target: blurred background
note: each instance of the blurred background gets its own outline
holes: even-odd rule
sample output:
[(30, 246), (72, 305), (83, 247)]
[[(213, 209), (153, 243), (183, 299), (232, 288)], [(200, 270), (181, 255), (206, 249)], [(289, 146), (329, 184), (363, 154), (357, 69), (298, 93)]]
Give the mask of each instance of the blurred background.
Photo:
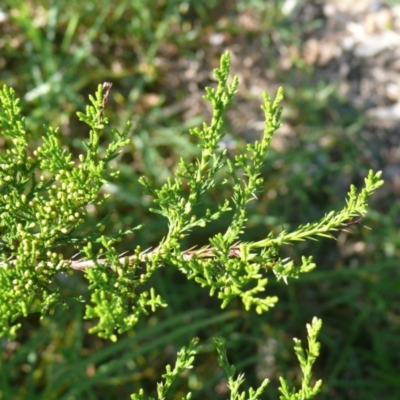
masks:
[[(46, 125), (59, 126), (63, 143), (79, 155), (89, 129), (77, 120), (76, 111), (83, 111), (89, 97), (104, 80), (114, 83), (106, 111), (112, 125), (122, 130), (128, 120), (133, 124), (129, 144), (114, 165), (122, 174), (103, 189), (112, 195), (100, 208), (91, 211), (88, 225), (108, 215), (108, 234), (142, 224), (143, 228), (120, 244), (120, 251), (155, 246), (167, 231), (166, 221), (147, 210), (152, 200), (138, 183), (138, 177), (145, 174), (158, 186), (174, 173), (179, 157), (195, 158), (198, 150), (187, 130), (210, 118), (210, 107), (202, 98), (206, 86), (215, 85), (212, 73), (225, 49), (230, 51), (232, 61), (231, 74), (240, 77), (239, 93), (228, 113), (223, 146), (233, 154), (241, 151), (247, 143), (260, 137), (263, 131), (262, 90), (273, 96), (280, 85), (285, 89), (283, 127), (276, 133), (263, 172), (266, 184), (258, 202), (252, 202), (248, 230), (242, 240), (261, 240), (268, 232), (293, 229), (300, 224), (320, 219), (326, 211), (342, 209), (350, 183), (361, 187), (369, 169), (382, 170), (386, 184), (372, 198), (369, 214), (361, 226), (337, 233), (337, 240), (304, 243), (282, 250), (297, 261), (301, 255), (314, 255), (318, 268), (288, 286), (271, 278), (267, 294), (279, 296), (280, 301), (272, 311), (262, 316), (246, 312), (239, 301), (222, 310), (218, 301), (170, 266), (159, 271), (151, 283), (170, 306), (142, 321), (114, 345), (87, 333), (92, 321), (82, 321), (83, 305), (71, 302), (69, 309), (61, 309), (40, 321), (35, 314), (26, 319), (16, 341), (3, 341), (0, 377), (0, 399), (126, 399), (141, 388), (153, 396), (166, 364), (174, 362), (177, 350), (197, 335), (205, 346), (192, 368), (174, 387), (169, 398), (179, 398), (189, 390), (193, 399), (227, 399), (228, 391), (211, 342), (211, 336), (225, 337), (229, 360), (246, 376), (245, 388), (257, 386), (263, 378), (272, 379), (264, 399), (277, 399), (278, 376), (283, 375), (298, 385), (302, 375), (293, 351), (293, 337), (306, 338), (305, 325), (316, 315), (324, 321), (321, 335), (322, 351), (314, 369), (314, 378), (323, 380), (321, 399), (399, 399), (400, 337), (400, 200), (400, 7), (396, 1), (362, 0), (201, 0), (109, 0), (83, 1), (5, 0), (0, 3), (0, 85), (13, 86), (22, 101), (27, 127), (37, 146)], [(195, 233), (186, 240), (187, 247), (206, 244), (208, 237), (230, 225), (228, 218)], [(86, 291), (84, 277), (79, 272), (60, 283), (67, 298)], [(230, 193), (215, 190), (204, 201), (205, 205), (219, 202)]]

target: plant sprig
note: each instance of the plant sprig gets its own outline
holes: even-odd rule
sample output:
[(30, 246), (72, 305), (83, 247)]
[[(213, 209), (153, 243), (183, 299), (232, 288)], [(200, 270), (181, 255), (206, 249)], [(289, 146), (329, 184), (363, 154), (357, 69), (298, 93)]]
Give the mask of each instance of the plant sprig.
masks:
[(288, 382), (282, 377), (280, 377), (280, 381), (281, 385), (279, 389), (281, 392), (280, 400), (306, 400), (314, 398), (318, 394), (321, 389), (322, 381), (318, 380), (313, 387), (310, 386), (312, 367), (316, 359), (320, 353), (320, 343), (316, 340), (322, 326), (322, 321), (314, 316), (311, 324), (307, 324), (308, 342), (308, 350), (305, 352), (299, 339), (294, 338), (295, 346), (294, 345), (295, 352), (300, 364), (301, 370), (303, 375), (301, 388), (296, 392), (296, 388), (291, 388)]
[[(289, 258), (280, 258), (280, 246), (300, 241), (332, 237), (336, 231), (365, 215), (369, 196), (382, 185), (381, 174), (370, 171), (360, 194), (353, 185), (349, 192), (346, 206), (340, 211), (332, 211), (316, 222), (303, 225), (291, 232), (282, 231), (277, 235), (266, 232), (264, 238), (253, 242), (244, 242), (249, 202), (256, 200), (264, 181), (261, 170), (275, 131), (279, 128), (282, 109), (283, 90), (279, 89), (274, 100), (264, 93), (262, 108), (266, 117), (262, 140), (247, 145), (245, 152), (231, 157), (219, 147), (224, 134), (224, 114), (239, 86), (237, 76), (229, 82), (230, 57), (226, 52), (214, 74), (218, 83), (216, 88), (207, 88), (205, 98), (211, 103), (213, 114), (210, 122), (190, 131), (199, 141), (200, 157), (194, 160), (180, 159), (176, 174), (160, 188), (154, 187), (145, 176), (140, 181), (153, 196), (155, 206), (150, 210), (165, 217), (168, 222), (168, 232), (156, 248), (145, 250), (134, 246), (122, 255), (116, 252), (115, 245), (123, 235), (141, 227), (131, 228), (112, 237), (102, 234), (105, 227), (102, 221), (84, 234), (79, 231), (85, 221), (88, 205), (96, 206), (105, 200), (98, 195), (101, 185), (118, 172), (108, 167), (111, 160), (119, 154), (127, 139), (129, 123), (124, 131), (110, 129), (111, 141), (105, 150), (100, 145), (100, 137), (108, 123), (104, 110), (111, 86), (101, 84), (84, 112), (77, 116), (90, 127), (89, 140), (84, 143), (87, 152), (75, 160), (71, 152), (61, 146), (58, 129), (45, 128), (42, 145), (32, 152), (19, 103), (12, 89), (5, 87), (0, 91), (0, 128), (10, 144), (0, 157), (0, 181), (2, 185), (0, 203), (1, 248), (3, 252), (0, 270), (0, 333), (14, 336), (18, 326), (12, 326), (16, 319), (33, 311), (48, 312), (61, 300), (54, 277), (72, 269), (84, 271), (92, 298), (87, 305), (85, 319), (98, 319), (98, 324), (90, 330), (102, 337), (117, 340), (117, 335), (132, 328), (140, 317), (168, 305), (149, 283), (155, 271), (161, 267), (176, 268), (220, 299), (222, 308), (239, 297), (247, 310), (254, 308), (260, 314), (269, 310), (278, 301), (277, 297), (265, 295), (270, 272), (285, 282), (315, 268), (312, 257), (303, 256), (299, 265)], [(230, 211), (233, 217), (227, 229), (210, 238), (207, 246), (190, 249), (182, 248), (182, 241), (196, 228), (201, 229)], [(231, 186), (232, 196), (200, 214), (198, 206), (207, 193), (222, 185)], [(76, 260), (64, 259), (60, 245), (74, 246), (83, 258)]]
[(112, 130), (113, 138), (103, 155), (100, 150), (100, 137), (107, 120), (102, 111), (103, 89), (100, 84), (95, 97), (91, 97), (92, 105), (87, 107), (86, 114), (78, 113), (81, 119), (90, 125), (89, 140), (84, 143), (87, 150), (76, 162), (71, 152), (62, 146), (58, 130), (45, 126), (42, 139), (43, 144), (32, 151), (30, 147), (30, 135), (26, 132), (22, 112), (13, 89), (5, 86), (0, 90), (0, 130), (6, 142), (6, 148), (0, 155), (0, 180), (2, 184), (0, 202), (0, 219), (2, 259), (0, 265), (0, 335), (14, 336), (20, 324), (12, 325), (18, 317), (34, 312), (46, 313), (52, 310), (61, 300), (56, 278), (57, 274), (68, 272), (72, 260), (65, 260), (59, 247), (76, 243), (83, 243), (91, 237), (97, 238), (101, 235), (96, 226), (86, 236), (78, 232), (87, 217), (87, 205), (97, 205), (104, 201), (104, 197), (99, 197), (99, 191), (104, 182), (117, 173), (108, 167), (109, 161), (118, 154), (126, 143), (129, 126), (122, 132)]
[[(310, 385), (312, 376), (312, 368), (315, 361), (319, 355), (320, 345), (317, 338), (322, 326), (322, 321), (314, 317), (311, 324), (307, 324), (308, 342), (308, 350), (305, 352), (299, 339), (294, 338), (295, 343), (294, 348), (303, 375), (301, 387), (296, 391), (296, 387), (291, 387), (287, 380), (282, 377), (279, 378), (280, 382), (279, 390), (282, 394), (279, 400), (311, 400), (321, 391), (322, 381), (318, 380), (313, 386)], [(145, 392), (142, 388), (138, 394), (132, 394), (131, 400), (164, 400), (170, 390), (173, 383), (178, 379), (180, 374), (185, 371), (193, 368), (195, 357), (201, 350), (198, 339), (192, 339), (188, 347), (184, 347), (178, 352), (176, 363), (173, 369), (167, 364), (166, 373), (162, 376), (165, 381), (157, 383), (157, 398), (145, 396)], [(218, 363), (223, 370), (227, 379), (227, 387), (230, 393), (229, 400), (260, 400), (262, 395), (269, 383), (269, 379), (264, 379), (257, 389), (251, 388), (247, 391), (239, 391), (245, 380), (244, 374), (236, 374), (236, 368), (229, 363), (225, 347), (225, 341), (221, 338), (214, 338), (213, 342), (218, 354)], [(186, 400), (191, 399), (191, 393), (189, 393), (181, 399)]]

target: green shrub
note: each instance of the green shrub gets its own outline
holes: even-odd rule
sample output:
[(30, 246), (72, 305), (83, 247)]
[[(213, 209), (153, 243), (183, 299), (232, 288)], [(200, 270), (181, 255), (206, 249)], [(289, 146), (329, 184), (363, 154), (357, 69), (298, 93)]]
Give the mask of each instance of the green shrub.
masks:
[[(265, 232), (262, 239), (251, 241), (242, 240), (248, 221), (250, 203), (255, 201), (265, 181), (260, 173), (274, 133), (280, 126), (282, 89), (278, 90), (275, 100), (264, 93), (265, 130), (261, 140), (247, 145), (245, 151), (232, 155), (219, 146), (224, 135), (224, 114), (237, 89), (237, 77), (228, 83), (230, 59), (227, 53), (221, 57), (220, 68), (214, 71), (218, 88), (206, 88), (205, 99), (210, 102), (213, 110), (211, 122), (189, 131), (197, 139), (198, 157), (188, 160), (182, 157), (174, 175), (160, 187), (155, 187), (151, 179), (142, 176), (139, 181), (152, 196), (154, 205), (150, 210), (167, 220), (166, 235), (151, 250), (132, 245), (123, 255), (115, 247), (125, 236), (140, 233), (141, 225), (111, 235), (105, 234), (107, 219), (90, 226), (86, 221), (90, 210), (106, 201), (106, 196), (99, 196), (102, 186), (119, 172), (109, 166), (128, 142), (129, 125), (122, 131), (109, 127), (105, 111), (111, 84), (100, 85), (85, 113), (78, 113), (79, 119), (90, 127), (89, 139), (84, 142), (85, 152), (76, 157), (60, 143), (59, 129), (46, 128), (40, 146), (34, 149), (24, 123), (24, 118), (14, 91), (5, 85), (0, 93), (0, 126), (6, 142), (1, 158), (0, 180), (2, 184), (0, 215), (2, 258), (0, 273), (0, 327), (2, 335), (13, 339), (21, 325), (20, 318), (38, 312), (43, 316), (52, 312), (60, 305), (68, 306), (72, 302), (85, 302), (85, 318), (97, 322), (88, 331), (115, 342), (122, 333), (132, 330), (139, 321), (167, 304), (151, 282), (160, 269), (175, 269), (220, 300), (222, 309), (239, 298), (246, 311), (255, 310), (257, 314), (265, 314), (279, 299), (273, 295), (264, 295), (270, 276), (286, 283), (316, 268), (311, 257), (302, 257), (300, 264), (281, 256), (281, 246), (303, 241), (332, 237), (335, 232), (359, 224), (366, 213), (368, 197), (382, 184), (381, 174), (370, 171), (360, 192), (351, 186), (345, 206), (339, 211), (331, 211), (316, 222), (303, 224), (293, 231)], [(311, 388), (311, 366), (320, 352), (316, 337), (321, 325), (321, 320), (315, 319), (308, 327), (309, 349), (305, 354), (299, 340), (294, 341), (303, 376), (301, 387), (297, 393), (286, 380), (281, 379), (281, 399), (310, 399), (320, 390), (320, 380)], [(168, 367), (162, 384), (157, 385), (158, 399), (164, 398), (173, 381), (182, 371), (191, 367), (199, 346), (195, 340), (179, 352), (175, 368)], [(243, 375), (235, 376), (235, 368), (229, 365), (220, 339), (214, 340), (219, 356), (219, 362), (227, 375), (232, 399), (259, 398), (268, 381), (263, 382), (259, 389), (240, 394), (239, 387), (243, 381)], [(207, 239), (207, 244), (189, 248), (184, 248), (185, 238), (228, 216), (230, 220), (229, 226)], [(84, 271), (90, 298), (85, 291), (66, 297), (60, 282), (71, 279), (76, 270)], [(202, 201), (207, 193), (214, 190), (230, 194), (224, 201), (202, 208)], [(80, 254), (80, 259), (65, 257), (72, 249)], [(142, 390), (133, 399), (145, 398)]]

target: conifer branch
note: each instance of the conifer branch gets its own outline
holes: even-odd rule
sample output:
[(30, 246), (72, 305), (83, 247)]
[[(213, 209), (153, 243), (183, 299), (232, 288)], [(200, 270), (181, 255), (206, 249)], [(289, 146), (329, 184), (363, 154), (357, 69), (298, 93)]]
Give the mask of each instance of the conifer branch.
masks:
[[(0, 261), (0, 335), (14, 336), (19, 325), (14, 325), (17, 318), (36, 311), (44, 313), (59, 303), (61, 298), (59, 287), (54, 284), (59, 273), (71, 270), (84, 271), (91, 297), (86, 306), (85, 319), (98, 319), (98, 324), (89, 331), (116, 341), (116, 335), (132, 328), (141, 316), (167, 305), (148, 282), (158, 268), (169, 266), (177, 269), (221, 300), (221, 307), (226, 307), (233, 299), (240, 298), (246, 310), (253, 308), (259, 313), (267, 312), (279, 300), (274, 296), (264, 296), (270, 271), (285, 282), (315, 268), (312, 258), (303, 256), (299, 265), (289, 258), (281, 258), (280, 251), (283, 244), (334, 237), (335, 232), (356, 226), (367, 212), (368, 198), (382, 185), (381, 174), (370, 171), (360, 192), (352, 185), (343, 210), (329, 212), (318, 221), (300, 226), (291, 232), (266, 232), (259, 241), (244, 242), (248, 221), (249, 203), (257, 199), (257, 192), (263, 189), (264, 179), (261, 170), (274, 133), (280, 126), (282, 89), (278, 90), (274, 100), (264, 93), (262, 106), (265, 116), (264, 132), (261, 140), (247, 145), (244, 152), (231, 157), (219, 147), (224, 134), (224, 115), (237, 90), (239, 80), (235, 77), (229, 82), (230, 57), (226, 52), (221, 58), (220, 67), (213, 71), (218, 83), (216, 88), (207, 88), (205, 98), (212, 104), (213, 114), (210, 122), (189, 131), (198, 141), (200, 156), (194, 160), (180, 159), (176, 174), (160, 187), (155, 187), (145, 175), (139, 181), (153, 197), (153, 212), (163, 216), (168, 222), (168, 232), (157, 247), (144, 250), (138, 248), (118, 255), (114, 246), (122, 236), (140, 227), (132, 228), (111, 237), (103, 234), (104, 225), (99, 223), (84, 234), (79, 233), (87, 215), (87, 206), (97, 206), (106, 200), (98, 194), (102, 185), (117, 174), (109, 165), (128, 142), (129, 123), (122, 132), (110, 129), (110, 143), (104, 151), (100, 146), (101, 136), (108, 121), (104, 113), (112, 85), (107, 82), (99, 86), (84, 113), (78, 112), (79, 119), (90, 127), (88, 140), (84, 142), (86, 154), (79, 154), (79, 162), (70, 151), (62, 146), (57, 128), (46, 128), (42, 140), (43, 144), (32, 152), (21, 109), (13, 90), (5, 86), (0, 91), (0, 128), (8, 147), (0, 153), (0, 181), (2, 188), (0, 199), (0, 247), (2, 254)], [(210, 238), (207, 246), (182, 249), (182, 242), (195, 228), (200, 229), (228, 214), (232, 220), (225, 230)], [(202, 214), (196, 213), (203, 196), (222, 185), (230, 186), (232, 195)], [(72, 247), (83, 256), (79, 259), (65, 259), (59, 245)]]

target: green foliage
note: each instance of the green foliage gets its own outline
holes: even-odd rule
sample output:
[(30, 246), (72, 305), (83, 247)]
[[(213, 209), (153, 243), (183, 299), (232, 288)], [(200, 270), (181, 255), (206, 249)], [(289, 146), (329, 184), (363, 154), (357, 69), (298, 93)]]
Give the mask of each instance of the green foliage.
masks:
[[(190, 343), (188, 347), (184, 347), (178, 352), (177, 356), (176, 365), (172, 371), (170, 365), (166, 365), (166, 373), (162, 376), (166, 382), (157, 384), (157, 400), (164, 400), (167, 393), (172, 384), (180, 374), (186, 370), (191, 368), (195, 357), (199, 350), (198, 339), (193, 339)], [(134, 394), (131, 397), (132, 400), (156, 400), (153, 398), (144, 397), (144, 393), (141, 389), (138, 395)], [(190, 393), (183, 397), (182, 396), (182, 400), (189, 400), (191, 397)]]
[(291, 389), (283, 377), (280, 378), (281, 385), (280, 390), (282, 393), (281, 400), (294, 400), (311, 399), (317, 395), (321, 388), (322, 383), (321, 379), (315, 383), (314, 387), (310, 387), (311, 375), (311, 370), (314, 363), (320, 352), (320, 344), (316, 340), (318, 334), (322, 326), (322, 320), (315, 318), (313, 318), (311, 325), (307, 324), (308, 340), (308, 351), (305, 353), (301, 345), (301, 340), (294, 338), (295, 346), (294, 348), (299, 361), (303, 376), (301, 389), (296, 393), (295, 388)]
[(105, 151), (100, 151), (99, 143), (102, 124), (107, 122), (100, 108), (103, 100), (101, 85), (98, 90), (95, 98), (91, 97), (92, 106), (88, 106), (86, 116), (81, 114), (82, 119), (88, 122), (92, 127), (89, 140), (85, 143), (86, 153), (80, 156), (80, 162), (76, 164), (70, 152), (62, 147), (57, 129), (44, 127), (43, 144), (35, 150), (31, 150), (29, 141), (30, 135), (25, 131), (24, 120), (13, 89), (4, 86), (0, 92), (0, 128), (9, 148), (0, 155), (2, 192), (0, 203), (0, 214), (2, 262), (0, 270), (1, 288), (0, 295), (1, 315), (0, 332), (13, 337), (19, 325), (9, 325), (13, 321), (32, 312), (49, 312), (61, 299), (55, 280), (58, 274), (68, 272), (70, 262), (63, 257), (61, 246), (75, 244), (78, 248), (88, 235), (96, 240), (101, 230), (101, 224), (88, 233), (79, 232), (87, 212), (86, 206), (100, 204), (105, 198), (99, 198), (98, 193), (101, 187), (115, 172), (107, 172), (107, 166), (125, 144), (129, 126), (122, 134), (113, 128), (110, 133), (113, 139)]
[[(241, 299), (247, 311), (253, 309), (260, 315), (275, 305), (278, 297), (264, 295), (271, 271), (280, 280), (287, 281), (315, 268), (311, 257), (303, 257), (300, 266), (289, 258), (282, 258), (280, 252), (283, 245), (320, 237), (329, 238), (337, 231), (358, 223), (366, 213), (367, 202), (372, 193), (382, 185), (381, 173), (370, 172), (359, 195), (354, 185), (350, 189), (346, 205), (342, 210), (329, 212), (317, 222), (304, 224), (291, 232), (265, 233), (263, 239), (255, 241), (241, 241), (247, 227), (249, 205), (263, 188), (264, 180), (261, 171), (273, 134), (280, 126), (282, 92), (280, 88), (274, 100), (264, 93), (265, 128), (262, 139), (248, 145), (243, 153), (230, 155), (219, 146), (224, 134), (223, 126), (225, 110), (232, 102), (239, 81), (235, 78), (229, 84), (230, 57), (226, 52), (214, 74), (218, 83), (217, 88), (207, 88), (205, 97), (211, 104), (213, 112), (211, 122), (189, 132), (198, 139), (200, 156), (193, 160), (181, 159), (174, 177), (158, 188), (146, 176), (139, 180), (153, 197), (156, 206), (150, 209), (168, 220), (168, 232), (155, 248), (144, 250), (137, 246), (120, 256), (115, 245), (125, 236), (141, 226), (122, 231), (113, 236), (103, 234), (105, 223), (101, 222), (89, 229), (83, 227), (89, 206), (99, 206), (106, 199), (98, 195), (102, 185), (116, 174), (109, 165), (127, 142), (129, 123), (123, 132), (109, 129), (110, 141), (106, 149), (102, 147), (101, 135), (109, 123), (103, 112), (108, 98), (107, 85), (100, 85), (85, 113), (78, 113), (78, 118), (90, 127), (89, 140), (84, 143), (86, 151), (75, 161), (72, 153), (61, 146), (57, 129), (45, 128), (42, 145), (32, 150), (23, 117), (13, 90), (5, 86), (0, 93), (0, 127), (8, 145), (0, 158), (2, 190), (0, 214), (2, 261), (0, 272), (0, 331), (3, 336), (14, 337), (20, 325), (18, 318), (36, 312), (46, 315), (57, 305), (71, 300), (61, 296), (57, 281), (60, 274), (68, 274), (73, 270), (85, 271), (90, 297), (84, 319), (97, 319), (97, 325), (89, 329), (100, 337), (117, 341), (117, 335), (132, 329), (142, 317), (168, 305), (151, 284), (151, 278), (162, 267), (175, 268), (217, 297), (224, 309), (233, 299)], [(321, 326), (320, 321), (315, 320), (309, 327), (309, 351), (306, 357), (297, 340), (295, 348), (304, 377), (301, 390), (296, 394), (285, 380), (281, 380), (282, 399), (310, 399), (319, 391), (320, 383), (310, 388), (311, 367), (319, 351), (316, 336)], [(226, 215), (231, 218), (230, 226), (210, 238), (207, 246), (185, 249), (181, 244), (196, 229), (202, 230)], [(168, 367), (164, 383), (158, 386), (158, 399), (162, 398), (180, 373), (191, 366), (197, 348), (194, 340), (190, 346), (180, 351), (175, 369)], [(228, 376), (232, 399), (245, 399), (246, 394), (238, 392), (244, 378), (240, 375), (234, 380), (235, 369), (229, 366), (222, 350), (222, 343), (215, 341), (221, 364)], [(208, 192), (223, 188), (231, 196), (200, 212), (199, 204)], [(63, 246), (70, 246), (84, 255), (80, 260), (64, 259)], [(258, 390), (249, 390), (248, 399), (257, 399), (267, 385), (265, 380)], [(142, 391), (133, 399), (141, 399), (144, 395)], [(78, 301), (86, 301), (81, 295)]]
[(215, 338), (214, 343), (219, 355), (219, 363), (228, 378), (228, 386), (231, 394), (230, 399), (233, 400), (243, 400), (247, 399), (252, 400), (257, 400), (264, 390), (269, 383), (268, 379), (263, 380), (260, 386), (257, 390), (250, 388), (247, 396), (245, 392), (240, 393), (239, 390), (244, 381), (244, 377), (243, 374), (239, 374), (236, 378), (235, 376), (236, 372), (236, 368), (232, 365), (230, 365), (228, 360), (224, 346), (224, 341), (219, 338)]
[[(314, 362), (319, 354), (320, 344), (316, 340), (319, 332), (322, 326), (322, 321), (314, 317), (311, 325), (307, 324), (308, 338), (308, 350), (306, 355), (299, 339), (294, 339), (295, 343), (295, 352), (298, 358), (303, 375), (302, 386), (297, 393), (295, 388), (290, 389), (286, 379), (280, 378), (281, 384), (280, 390), (282, 393), (281, 400), (301, 400), (312, 399), (320, 390), (322, 383), (320, 380), (315, 383), (314, 387), (309, 386), (311, 378), (311, 369)], [(247, 392), (240, 392), (240, 388), (245, 379), (243, 374), (236, 375), (236, 368), (229, 363), (227, 356), (223, 339), (214, 337), (213, 342), (218, 353), (218, 362), (228, 379), (227, 385), (230, 392), (230, 400), (257, 400), (262, 398), (261, 396), (269, 383), (269, 379), (264, 379), (261, 384), (256, 390), (251, 388)], [(165, 400), (167, 393), (173, 383), (184, 371), (192, 368), (196, 355), (202, 350), (198, 343), (198, 339), (193, 339), (188, 347), (183, 347), (178, 353), (176, 363), (173, 371), (168, 364), (166, 368), (167, 372), (163, 376), (165, 382), (157, 384), (157, 400)], [(139, 394), (132, 395), (132, 400), (156, 400), (155, 398), (149, 397), (144, 397), (144, 391), (140, 390)], [(184, 400), (188, 400), (192, 397), (190, 393), (181, 398)]]
[[(311, 37), (319, 37), (324, 30), (324, 10), (315, 2), (297, 2), (291, 12), (284, 0), (194, 1), (108, 1), (5, 1), (0, 5), (0, 85), (12, 86), (22, 101), (31, 151), (42, 144), (43, 124), (60, 127), (59, 139), (77, 163), (87, 135), (87, 125), (78, 123), (74, 110), (84, 110), (88, 93), (93, 93), (99, 82), (112, 80), (113, 89), (107, 113), (111, 126), (121, 126), (130, 119), (135, 131), (121, 158), (111, 162), (120, 174), (100, 192), (112, 194), (107, 201), (95, 207), (90, 206), (79, 231), (88, 233), (100, 220), (107, 237), (140, 224), (143, 228), (115, 243), (118, 252), (156, 246), (168, 230), (164, 217), (147, 211), (152, 197), (144, 194), (137, 177), (144, 176), (158, 188), (173, 175), (180, 156), (187, 161), (200, 155), (193, 136), (186, 133), (204, 118), (195, 98), (208, 82), (208, 70), (216, 63), (215, 54), (229, 47), (236, 54), (233, 68), (241, 73), (241, 88), (225, 122), (229, 159), (246, 147), (247, 134), (261, 118), (253, 83), (274, 87), (278, 83), (285, 88), (284, 127), (276, 136), (261, 173), (266, 181), (257, 194), (258, 201), (248, 204), (248, 221), (241, 237), (244, 242), (260, 242), (272, 230), (277, 238), (282, 231), (295, 232), (298, 225), (317, 220), (334, 209), (340, 209), (350, 183), (360, 187), (370, 168), (386, 170), (388, 155), (396, 147), (382, 142), (387, 134), (366, 124), (363, 106), (355, 108), (351, 96), (341, 96), (337, 90), (344, 82), (332, 78), (330, 63), (320, 68), (304, 61), (304, 43)], [(126, 398), (141, 387), (149, 394), (164, 367), (164, 361), (192, 337), (224, 336), (231, 360), (247, 378), (243, 386), (257, 387), (259, 377), (271, 378), (264, 397), (276, 398), (278, 376), (288, 376), (299, 383), (300, 371), (288, 354), (292, 336), (300, 336), (305, 322), (317, 315), (325, 322), (320, 342), (323, 350), (313, 374), (325, 382), (318, 398), (399, 399), (400, 387), (396, 372), (400, 357), (392, 349), (398, 347), (399, 325), (397, 321), (400, 279), (398, 264), (400, 249), (398, 196), (389, 182), (370, 200), (370, 210), (362, 223), (373, 229), (369, 231), (358, 224), (339, 228), (336, 241), (304, 241), (280, 248), (279, 257), (292, 259), (295, 273), (303, 255), (310, 256), (319, 267), (284, 286), (269, 272), (268, 294), (280, 297), (271, 312), (261, 318), (252, 312), (244, 312), (241, 301), (232, 301), (223, 312), (217, 297), (211, 298), (194, 280), (190, 282), (173, 267), (159, 268), (148, 282), (169, 306), (137, 322), (135, 329), (113, 343), (88, 335), (88, 330), (97, 321), (80, 320), (89, 299), (84, 273), (58, 274), (53, 283), (69, 308), (52, 307), (40, 323), (36, 313), (14, 322), (22, 324), (15, 341), (3, 340), (3, 355), (0, 366), (0, 399), (93, 399)], [(200, 355), (185, 388), (185, 380), (176, 383), (169, 394), (192, 391), (194, 397), (227, 399), (228, 393), (215, 391), (218, 379), (210, 353)], [(182, 250), (206, 244), (206, 240), (229, 227), (233, 211), (227, 212), (204, 228), (196, 227), (181, 243)], [(195, 213), (199, 214), (231, 197), (230, 184), (205, 193)], [(175, 316), (186, 310), (209, 312), (210, 325), (199, 327), (196, 317), (177, 322)], [(137, 348), (116, 348), (127, 336), (142, 337)], [(77, 251), (69, 243), (57, 249), (67, 261)], [(195, 328), (182, 339), (178, 334), (188, 321)], [(229, 322), (212, 323), (214, 316), (230, 314)], [(82, 294), (85, 301), (71, 304), (71, 297)], [(108, 142), (107, 125), (100, 144)], [(167, 330), (157, 330), (165, 322), (172, 322)], [(0, 139), (1, 152), (10, 144)], [(344, 83), (355, 83), (350, 73)], [(103, 248), (96, 242), (93, 253)], [(212, 38), (224, 39), (219, 46)], [(232, 255), (238, 254), (239, 248), (232, 248)]]

